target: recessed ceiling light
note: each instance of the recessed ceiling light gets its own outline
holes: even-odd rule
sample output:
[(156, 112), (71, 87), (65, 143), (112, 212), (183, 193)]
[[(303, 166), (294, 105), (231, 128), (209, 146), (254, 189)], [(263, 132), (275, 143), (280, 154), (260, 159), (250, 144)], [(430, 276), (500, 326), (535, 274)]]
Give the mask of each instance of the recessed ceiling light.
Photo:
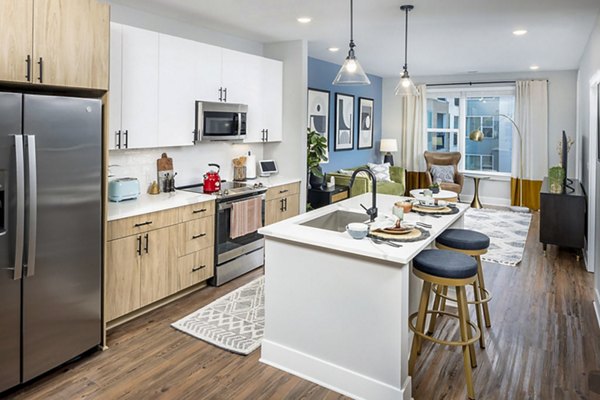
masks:
[(331, 52), (338, 52), (339, 50), (339, 48), (337, 47), (330, 47), (327, 49)]
[(521, 36), (526, 34), (529, 31), (522, 29), (521, 30), (517, 30), (513, 31), (513, 35), (517, 36)]
[(540, 67), (537, 65), (531, 65), (530, 68), (530, 70), (538, 70)]
[(309, 17), (301, 17), (297, 18), (297, 21), (303, 24), (306, 24), (311, 22), (313, 20)]

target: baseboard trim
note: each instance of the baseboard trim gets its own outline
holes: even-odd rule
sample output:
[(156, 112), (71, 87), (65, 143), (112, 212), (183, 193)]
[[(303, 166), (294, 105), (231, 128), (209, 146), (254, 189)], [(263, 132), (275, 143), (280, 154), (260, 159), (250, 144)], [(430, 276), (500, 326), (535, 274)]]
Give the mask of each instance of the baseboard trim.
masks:
[(595, 312), (596, 317), (596, 321), (599, 327), (600, 327), (600, 294), (597, 288), (594, 290), (595, 296), (595, 300), (593, 301), (593, 305)]
[(263, 338), (260, 362), (266, 364), (344, 395), (359, 400), (411, 400), (411, 379), (410, 375), (403, 384), (402, 388), (398, 388), (339, 366), (329, 362), (298, 351)]

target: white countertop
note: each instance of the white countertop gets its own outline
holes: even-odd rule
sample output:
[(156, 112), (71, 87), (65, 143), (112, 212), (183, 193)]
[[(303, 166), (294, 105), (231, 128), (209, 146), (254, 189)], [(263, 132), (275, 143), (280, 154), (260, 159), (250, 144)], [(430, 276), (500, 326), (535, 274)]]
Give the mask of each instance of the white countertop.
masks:
[[(385, 244), (375, 244), (368, 238), (357, 240), (350, 237), (348, 233), (331, 231), (300, 225), (305, 222), (329, 213), (338, 209), (365, 213), (365, 221), (369, 218), (359, 204), (371, 207), (371, 192), (361, 195), (303, 214), (263, 228), (258, 231), (267, 238), (274, 238), (301, 243), (301, 245), (311, 245), (330, 250), (334, 250), (405, 264), (409, 262), (441, 233), (461, 218), (469, 206), (465, 204), (456, 204), (460, 211), (456, 214), (446, 215), (436, 218), (429, 216), (421, 216), (413, 212), (405, 215), (405, 221), (412, 222), (418, 221), (432, 225), (429, 237), (421, 241), (402, 243), (402, 247), (395, 248)], [(400, 201), (404, 197), (382, 194), (377, 194), (377, 205), (380, 216), (391, 216), (392, 207), (395, 202)]]
[(143, 192), (136, 200), (128, 200), (120, 202), (108, 202), (108, 221), (111, 221), (143, 214), (175, 208), (215, 199), (214, 195), (202, 194), (180, 190), (170, 193), (163, 193), (156, 195), (151, 195)]
[[(163, 193), (156, 195), (150, 195), (146, 193), (142, 193), (137, 199), (120, 202), (108, 202), (108, 221), (120, 219), (148, 213), (155, 212), (216, 199), (216, 197), (212, 195), (196, 193), (178, 189), (175, 193)], [(260, 182), (267, 187), (277, 186), (301, 181), (297, 178), (288, 178), (275, 175), (271, 177), (259, 177), (256, 179), (246, 181), (247, 185)]]

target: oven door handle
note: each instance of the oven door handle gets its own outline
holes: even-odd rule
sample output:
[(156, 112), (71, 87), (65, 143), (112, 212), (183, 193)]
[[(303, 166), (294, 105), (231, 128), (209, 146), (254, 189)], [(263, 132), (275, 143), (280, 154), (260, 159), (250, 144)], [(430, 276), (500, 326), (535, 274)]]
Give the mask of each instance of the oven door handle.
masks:
[(241, 201), (250, 200), (256, 198), (261, 198), (264, 203), (265, 196), (264, 194), (260, 194), (260, 195), (248, 197), (243, 198), (226, 202), (220, 203), (218, 205), (218, 209), (219, 211), (226, 210), (232, 208), (233, 203)]

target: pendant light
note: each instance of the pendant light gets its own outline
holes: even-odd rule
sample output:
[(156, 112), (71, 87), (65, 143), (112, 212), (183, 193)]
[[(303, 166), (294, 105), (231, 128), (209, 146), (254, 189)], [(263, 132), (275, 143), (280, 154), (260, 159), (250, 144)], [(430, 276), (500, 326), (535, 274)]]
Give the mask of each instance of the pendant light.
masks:
[(354, 49), (355, 45), (353, 38), (353, 0), (350, 0), (350, 33), (349, 52), (332, 85), (370, 85), (370, 81), (357, 59), (355, 57)]
[(408, 13), (415, 7), (412, 5), (403, 5), (399, 8), (405, 12), (405, 62), (403, 67), (403, 71), (400, 77), (400, 81), (396, 88), (395, 94), (399, 96), (408, 96), (417, 94), (417, 90), (413, 82), (410, 78), (408, 71), (407, 61), (408, 47)]

